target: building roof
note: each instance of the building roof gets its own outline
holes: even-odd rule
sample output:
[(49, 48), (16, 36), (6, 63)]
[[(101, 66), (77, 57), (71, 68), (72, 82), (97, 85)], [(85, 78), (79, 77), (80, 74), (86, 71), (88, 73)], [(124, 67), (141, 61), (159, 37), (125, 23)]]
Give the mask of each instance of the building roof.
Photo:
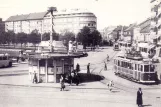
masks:
[(150, 24), (151, 23), (151, 19), (149, 18), (139, 24), (137, 25), (139, 26), (143, 26), (141, 25), (148, 23), (146, 24)]
[(47, 13), (48, 12), (42, 12), (38, 13), (30, 13), (27, 18), (28, 19), (43, 19), (44, 17)]
[(146, 26), (142, 28), (141, 27), (140, 33), (150, 33), (150, 24)]
[(126, 27), (128, 26), (117, 26), (118, 27), (113, 30), (116, 31), (121, 31), (122, 29), (122, 27), (123, 27), (123, 31), (128, 28)]
[(26, 20), (28, 15), (29, 14), (24, 14), (26, 15), (21, 15), (11, 16), (5, 21), (19, 21)]
[(125, 29), (125, 31), (129, 31), (133, 30), (136, 25), (136, 23), (132, 24), (131, 23), (127, 29)]
[[(32, 13), (21, 15), (10, 16), (6, 21), (6, 22), (15, 21), (32, 20), (31, 19), (33, 19), (34, 20), (35, 18), (35, 20), (38, 19), (43, 19), (44, 17), (48, 12), (47, 11), (45, 12)], [(69, 10), (65, 10), (52, 13), (55, 15), (66, 14), (84, 13), (89, 13), (94, 16), (96, 17), (93, 13), (85, 9), (73, 9)]]
[(11, 16), (5, 21), (20, 21), (32, 19), (41, 19), (45, 17), (43, 16), (45, 16), (47, 12), (41, 12), (37, 13), (33, 13), (21, 15)]
[(86, 57), (89, 55), (86, 53), (81, 53), (78, 52), (69, 54), (65, 53), (33, 53), (35, 54), (28, 56), (32, 59), (44, 59), (57, 58), (77, 58)]
[(140, 33), (150, 33), (150, 31), (151, 19), (149, 17), (148, 19), (142, 22), (137, 26), (140, 27), (141, 31), (140, 29)]

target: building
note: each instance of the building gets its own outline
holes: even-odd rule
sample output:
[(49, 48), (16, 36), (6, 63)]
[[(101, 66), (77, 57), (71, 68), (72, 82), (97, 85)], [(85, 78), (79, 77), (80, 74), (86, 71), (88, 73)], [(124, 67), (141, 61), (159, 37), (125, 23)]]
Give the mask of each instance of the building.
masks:
[(160, 43), (161, 35), (161, 0), (152, 0), (150, 1), (151, 7), (151, 23), (150, 38), (151, 42), (155, 43), (156, 45), (159, 41)]
[(0, 18), (0, 33), (5, 31), (5, 24), (2, 20), (2, 18)]
[(45, 82), (46, 83), (50, 83), (54, 82), (55, 83), (59, 83), (60, 81), (59, 82), (61, 75), (62, 75), (66, 76), (70, 74), (71, 76), (71, 73), (74, 69), (74, 58), (88, 57), (88, 54), (83, 52), (73, 52), (75, 51), (68, 52), (67, 48), (64, 46), (63, 45), (62, 41), (55, 41), (54, 40), (53, 45), (55, 44), (56, 47), (59, 48), (59, 51), (55, 51), (52, 53), (49, 51), (43, 50), (47, 47), (47, 42), (42, 43), (40, 47), (42, 48), (37, 52), (31, 55), (29, 55), (29, 61), (28, 59), (29, 69), (29, 77), (31, 82), (33, 82), (34, 76), (36, 76), (39, 83)]
[[(87, 10), (79, 9), (74, 9), (70, 10), (65, 10), (53, 12), (53, 17), (54, 29), (56, 33), (62, 33), (67, 30), (76, 34), (85, 26), (87, 26), (92, 30), (98, 29), (97, 28), (97, 17), (92, 13)], [(24, 15), (20, 15), (10, 16), (5, 22), (5, 31), (7, 31), (11, 30), (15, 32), (16, 33), (22, 32), (27, 33), (31, 33), (34, 29), (38, 30), (38, 32), (42, 34), (43, 33), (51, 32), (52, 28), (52, 17), (51, 13), (47, 12), (42, 12), (38, 13), (32, 13)]]
[(105, 28), (104, 28), (101, 33), (101, 34), (103, 38), (103, 40), (109, 41), (113, 39), (112, 33), (113, 31), (116, 27), (117, 26), (109, 26)]
[(149, 39), (151, 39), (150, 36), (150, 29), (151, 19), (149, 18), (147, 19), (136, 26), (134, 28), (134, 36), (133, 37), (134, 43), (142, 42), (144, 42), (142, 41), (151, 43), (153, 42)]

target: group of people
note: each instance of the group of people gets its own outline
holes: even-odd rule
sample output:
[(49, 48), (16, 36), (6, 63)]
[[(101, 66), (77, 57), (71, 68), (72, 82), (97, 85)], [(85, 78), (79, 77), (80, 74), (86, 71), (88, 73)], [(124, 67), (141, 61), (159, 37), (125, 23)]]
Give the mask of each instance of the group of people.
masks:
[(71, 86), (73, 83), (76, 84), (78, 86), (80, 82), (80, 78), (78, 74), (79, 73), (73, 72), (68, 75), (61, 75), (60, 80), (61, 88), (60, 86), (61, 91), (65, 89), (65, 82), (70, 84)]
[(80, 66), (77, 62), (76, 69), (74, 70), (70, 73), (70, 71), (67, 75), (63, 74), (65, 75), (61, 75), (60, 82), (61, 86), (60, 89), (61, 91), (64, 90), (65, 86), (65, 82), (69, 83), (71, 86), (73, 83), (76, 84), (78, 86), (80, 82), (80, 78), (78, 74), (78, 73), (80, 70)]

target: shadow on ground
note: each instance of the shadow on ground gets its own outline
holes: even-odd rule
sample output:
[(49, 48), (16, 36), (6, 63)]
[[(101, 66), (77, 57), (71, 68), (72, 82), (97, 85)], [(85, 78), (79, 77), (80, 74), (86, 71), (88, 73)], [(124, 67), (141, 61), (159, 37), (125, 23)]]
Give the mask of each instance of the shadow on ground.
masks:
[(93, 74), (81, 73), (77, 74), (79, 75), (80, 83), (87, 82), (89, 82), (100, 81), (104, 79), (104, 77), (99, 75)]
[(148, 107), (153, 105), (150, 104), (146, 104), (148, 105), (142, 105), (142, 107)]

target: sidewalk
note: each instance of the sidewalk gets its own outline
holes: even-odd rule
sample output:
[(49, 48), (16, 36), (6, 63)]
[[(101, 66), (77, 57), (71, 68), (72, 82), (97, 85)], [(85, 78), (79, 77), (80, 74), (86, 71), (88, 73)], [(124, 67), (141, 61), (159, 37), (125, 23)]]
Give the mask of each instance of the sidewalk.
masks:
[[(1, 76), (0, 79), (0, 85), (4, 85), (17, 86), (32, 87), (40, 87), (55, 88), (60, 88), (60, 83), (36, 83), (38, 84), (31, 83), (33, 82), (29, 80), (29, 76), (27, 75), (16, 75), (12, 76)], [(99, 81), (95, 82), (88, 82), (82, 83), (77, 86), (74, 84), (71, 85), (73, 86), (69, 86), (70, 85), (66, 83), (66, 86), (68, 86), (71, 88), (80, 89), (106, 89), (107, 87), (99, 82)]]

